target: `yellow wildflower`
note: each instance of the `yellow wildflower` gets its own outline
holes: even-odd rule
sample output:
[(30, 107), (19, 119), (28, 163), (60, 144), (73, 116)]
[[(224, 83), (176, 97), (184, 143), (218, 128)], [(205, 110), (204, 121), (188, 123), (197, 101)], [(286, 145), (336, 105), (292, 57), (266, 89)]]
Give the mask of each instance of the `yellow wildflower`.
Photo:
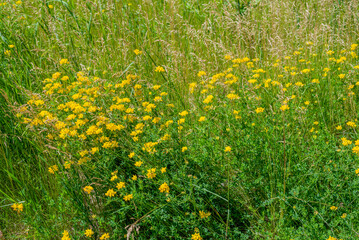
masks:
[(205, 98), (207, 99), (204, 99), (203, 103), (207, 104), (211, 102), (212, 102), (213, 96), (214, 95), (210, 95)]
[(119, 184), (118, 182), (116, 186), (118, 190), (123, 189), (121, 188), (125, 188), (125, 182), (119, 182)]
[(280, 110), (285, 111), (289, 109), (288, 105), (284, 104), (286, 105), (282, 105), (280, 108)]
[(164, 192), (169, 193), (170, 190), (168, 184), (167, 183), (163, 183), (159, 188), (160, 192), (163, 193)]
[(65, 169), (70, 169), (72, 164), (72, 162), (68, 161), (67, 160), (64, 164)]
[(188, 111), (184, 110), (186, 111), (182, 111), (181, 113), (178, 114), (183, 117), (184, 116), (188, 115)]
[(203, 71), (199, 71), (197, 75), (199, 77), (207, 75), (205, 74), (207, 73)]
[(134, 52), (136, 55), (141, 55), (142, 53), (143, 52), (138, 49), (135, 49)]
[(239, 99), (239, 96), (237, 94), (231, 93), (227, 95), (227, 98), (231, 100), (238, 99)]
[(207, 119), (205, 118), (207, 117), (204, 116), (200, 117), (198, 121), (201, 122), (205, 121)]
[(148, 169), (147, 172), (147, 178), (151, 179), (156, 177), (156, 173), (154, 172), (156, 172), (156, 168), (150, 168), (152, 169)]
[(359, 155), (359, 146), (356, 146), (352, 148), (352, 152)]
[(138, 167), (140, 167), (141, 166), (143, 162), (141, 161), (137, 161), (136, 163), (135, 161), (135, 166)]
[(60, 65), (66, 64), (70, 64), (69, 63), (68, 59), (61, 59), (60, 61)]
[(86, 230), (85, 231), (85, 236), (88, 237), (93, 237), (91, 236), (95, 233), (91, 230), (93, 229), (88, 229)]
[(104, 233), (100, 238), (100, 240), (106, 240), (110, 238), (109, 233)]
[(111, 197), (115, 196), (116, 192), (112, 189), (109, 189), (105, 194), (106, 196)]
[(64, 229), (63, 236), (61, 239), (62, 240), (71, 240), (71, 238), (69, 236), (69, 232), (65, 230)]
[(335, 211), (339, 208), (335, 206), (331, 206), (330, 209), (333, 211)]
[(11, 208), (15, 211), (19, 213), (23, 211), (23, 204), (21, 203), (15, 203), (11, 205)]
[(204, 239), (201, 237), (199, 232), (196, 232), (194, 235), (193, 233), (191, 239), (194, 240), (200, 240)]
[(264, 110), (265, 109), (261, 107), (259, 108), (258, 108), (254, 111), (257, 113), (262, 113)]
[(199, 216), (200, 214), (201, 219), (204, 218), (206, 218), (210, 216), (212, 214), (209, 212), (207, 213), (203, 211), (199, 211)]
[(52, 174), (54, 174), (57, 170), (58, 172), (58, 167), (56, 165), (52, 165), (54, 166), (49, 167), (48, 171)]
[(88, 194), (89, 194), (94, 190), (92, 186), (86, 186), (82, 189)]
[(114, 181), (119, 178), (118, 177), (117, 175), (113, 175), (110, 180), (110, 181)]
[(178, 124), (181, 124), (185, 122), (185, 118), (182, 118), (178, 120)]
[(95, 147), (91, 149), (91, 153), (94, 154), (99, 151), (99, 148), (97, 147)]
[(350, 121), (346, 123), (348, 124), (347, 125), (354, 128), (356, 127), (356, 124), (354, 122)]
[(354, 51), (358, 46), (358, 44), (353, 44), (352, 43), (351, 48), (350, 50)]
[(133, 199), (133, 194), (129, 194), (123, 197), (124, 201), (131, 201), (129, 200)]
[(349, 140), (343, 137), (342, 139), (341, 137), (342, 142), (342, 145), (346, 146), (352, 144), (352, 141)]
[(165, 71), (163, 67), (162, 66), (158, 66), (155, 68), (155, 72), (164, 72)]

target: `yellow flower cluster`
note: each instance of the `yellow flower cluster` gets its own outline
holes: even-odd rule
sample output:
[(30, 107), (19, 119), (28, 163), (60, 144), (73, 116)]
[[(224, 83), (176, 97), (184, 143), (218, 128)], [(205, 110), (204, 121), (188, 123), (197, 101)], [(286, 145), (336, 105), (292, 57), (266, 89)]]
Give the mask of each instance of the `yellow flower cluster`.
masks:
[(159, 188), (159, 189), (161, 193), (166, 192), (164, 193), (169, 193), (170, 190), (168, 185), (166, 184), (168, 183), (163, 183)]
[(71, 240), (70, 235), (69, 237), (69, 232), (66, 230), (64, 230), (63, 235), (61, 239), (62, 240)]
[(23, 211), (23, 204), (21, 203), (15, 203), (11, 205), (11, 208), (15, 211), (19, 213)]
[[(176, 156), (180, 154), (183, 165), (193, 164), (193, 155), (199, 151), (197, 147), (198, 143), (210, 140), (213, 145), (225, 158), (231, 159), (239, 150), (226, 137), (239, 133), (238, 125), (247, 130), (252, 129), (256, 134), (300, 124), (309, 135), (318, 141), (317, 136), (324, 122), (318, 118), (310, 119), (308, 128), (303, 120), (308, 112), (317, 112), (321, 103), (316, 93), (333, 77), (341, 88), (341, 100), (348, 109), (359, 84), (355, 82), (353, 72), (359, 69), (346, 63), (357, 57), (351, 53), (337, 53), (326, 49), (327, 67), (313, 67), (304, 50), (298, 50), (289, 56), (283, 57), (267, 64), (259, 59), (244, 58), (232, 58), (229, 54), (224, 57), (229, 67), (220, 72), (212, 74), (201, 71), (193, 74), (195, 79), (189, 83), (183, 97), (187, 104), (180, 105), (180, 101), (172, 101), (176, 97), (173, 90), (164, 85), (142, 79), (136, 75), (129, 74), (121, 80), (102, 79), (90, 76), (82, 72), (65, 76), (60, 72), (55, 72), (44, 80), (43, 94), (30, 94), (27, 104), (19, 107), (17, 116), (32, 130), (44, 135), (45, 141), (53, 143), (66, 154), (66, 159), (48, 167), (49, 173), (59, 175), (68, 174), (74, 169), (83, 168), (89, 176), (94, 173), (99, 165), (107, 165), (108, 158), (118, 158), (132, 168), (129, 175), (113, 170), (111, 176), (102, 178), (107, 180), (98, 185), (91, 182), (83, 182), (81, 186), (85, 198), (91, 198), (97, 194), (108, 200), (138, 201), (137, 184), (153, 184), (158, 187), (157, 194), (170, 200), (177, 187), (169, 176), (173, 174), (167, 162), (157, 159), (163, 156)], [(355, 131), (357, 119), (329, 124), (329, 131), (335, 131), (340, 146), (350, 146), (354, 142), (348, 139), (348, 131)], [(151, 72), (158, 73), (166, 72), (163, 66), (156, 66)], [(201, 219), (208, 218), (211, 212), (198, 211)], [(203, 239), (197, 229), (191, 237), (195, 240)], [(355, 145), (350, 152), (359, 155), (359, 141)], [(87, 229), (84, 234), (90, 238), (94, 233), (92, 229)], [(60, 65), (70, 64), (68, 59), (61, 59)], [(99, 239), (109, 239), (109, 234), (105, 233)], [(135, 49), (133, 54), (141, 55), (142, 51)], [(306, 42), (307, 48), (314, 44)], [(355, 50), (357, 46), (352, 44), (351, 49)], [(332, 206), (331, 210), (335, 211), (338, 207)], [(221, 124), (226, 127), (217, 129)], [(359, 176), (359, 169), (354, 172)], [(343, 128), (344, 137), (340, 135)], [(247, 140), (251, 137), (248, 133)]]

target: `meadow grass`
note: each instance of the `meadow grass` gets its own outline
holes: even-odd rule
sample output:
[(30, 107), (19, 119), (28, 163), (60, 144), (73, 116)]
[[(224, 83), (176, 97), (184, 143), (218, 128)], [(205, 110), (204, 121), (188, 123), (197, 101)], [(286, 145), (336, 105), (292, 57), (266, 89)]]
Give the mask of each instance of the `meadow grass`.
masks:
[(357, 120), (357, 96), (359, 63), (357, 55), (359, 2), (338, 0), (274, 1), (197, 1), (193, 0), (155, 1), (65, 1), (6, 1), (0, 4), (1, 61), (0, 66), (0, 180), (0, 230), (6, 239), (231, 239), (355, 239), (359, 237), (358, 220), (359, 214), (357, 198), (359, 183)]

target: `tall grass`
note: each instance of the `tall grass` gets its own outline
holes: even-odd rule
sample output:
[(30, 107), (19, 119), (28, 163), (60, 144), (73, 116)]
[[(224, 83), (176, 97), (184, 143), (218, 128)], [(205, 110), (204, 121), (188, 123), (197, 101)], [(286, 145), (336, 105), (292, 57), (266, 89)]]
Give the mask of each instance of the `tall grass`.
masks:
[[(19, 123), (12, 110), (15, 105), (25, 104), (29, 93), (42, 91), (42, 81), (54, 72), (61, 71), (73, 78), (79, 70), (115, 83), (134, 71), (145, 82), (166, 86), (172, 102), (184, 109), (199, 107), (200, 100), (189, 96), (188, 84), (196, 80), (198, 71), (204, 71), (211, 76), (229, 67), (225, 55), (261, 59), (258, 67), (265, 68), (278, 58), (282, 58), (305, 46), (305, 42), (311, 41), (315, 44), (306, 53), (314, 68), (321, 69), (328, 65), (326, 50), (338, 52), (358, 41), (359, 2), (326, 0), (286, 1), (197, 1), (193, 0), (157, 1), (136, 0), (132, 1), (61, 1), (23, 1), (20, 5), (11, 0), (1, 7), (0, 37), (3, 51), (9, 50), (9, 45), (16, 45), (11, 49), (11, 58), (1, 53), (0, 74), (0, 134), (0, 180), (0, 228), (7, 238), (32, 238), (52, 239), (70, 225), (79, 223), (81, 218), (91, 222), (91, 212), (81, 196), (77, 194), (82, 188), (75, 182), (83, 180), (83, 176), (66, 181), (58, 181), (48, 171), (48, 167), (59, 162), (41, 137), (35, 137), (28, 129)], [(308, 236), (320, 239), (324, 236), (314, 230), (325, 228), (333, 235), (344, 232), (344, 236), (355, 236), (355, 221), (347, 223), (344, 228), (340, 223), (329, 224), (316, 205), (315, 194), (330, 202), (331, 195), (338, 186), (355, 190), (355, 183), (350, 184), (335, 178), (342, 175), (343, 179), (349, 170), (344, 164), (336, 177), (326, 177), (319, 165), (330, 160), (351, 163), (350, 157), (341, 155), (333, 150), (333, 145), (312, 145), (308, 138), (310, 134), (305, 128), (314, 121), (320, 120), (324, 129), (322, 135), (323, 141), (334, 142), (338, 134), (332, 131), (336, 124), (345, 120), (357, 118), (356, 99), (344, 109), (337, 108), (342, 87), (333, 82), (315, 90), (311, 100), (321, 102), (320, 110), (304, 120), (279, 118), (278, 129), (273, 128), (266, 134), (251, 130), (249, 124), (239, 126), (228, 120), (228, 112), (217, 119), (218, 134), (222, 134), (230, 127), (236, 130), (224, 134), (240, 150), (231, 161), (223, 158), (227, 167), (220, 175), (225, 177), (222, 183), (223, 189), (214, 192), (206, 188), (191, 189), (194, 195), (199, 191), (205, 192), (209, 203), (215, 210), (218, 205), (228, 210), (224, 213), (219, 213), (217, 220), (226, 226), (219, 238), (230, 238), (231, 227), (235, 226), (242, 235), (254, 239), (278, 239)], [(25, 208), (26, 219), (15, 213), (7, 206), (14, 202), (25, 202), (29, 207)], [(199, 145), (207, 149), (200, 160), (204, 162), (217, 154), (199, 135)], [(356, 198), (349, 192), (341, 192), (333, 198), (357, 204)], [(271, 105), (274, 101), (274, 95), (263, 93), (263, 102)], [(140, 60), (134, 57), (133, 49), (139, 49), (145, 51)], [(59, 64), (59, 59), (67, 58), (71, 63), (69, 69)], [(256, 125), (270, 126), (269, 120), (256, 119)], [(311, 209), (319, 214), (320, 221), (316, 223), (312, 215), (307, 212)], [(166, 69), (165, 75), (154, 72), (154, 68), (160, 65)], [(170, 210), (174, 213), (185, 216), (185, 211), (180, 207)], [(270, 67), (266, 76), (271, 77), (280, 73)], [(290, 215), (287, 209), (296, 206), (301, 209)], [(242, 97), (255, 97), (254, 92), (243, 92)], [(210, 137), (210, 129), (205, 129), (203, 134)], [(143, 237), (140, 232), (138, 239), (150, 239), (149, 235)], [(253, 133), (258, 134), (258, 138), (250, 139)], [(318, 53), (318, 57), (312, 57), (309, 53)], [(65, 221), (70, 218), (74, 218), (70, 224)], [(292, 121), (301, 125), (291, 126)], [(216, 228), (207, 227), (216, 233)], [(213, 170), (222, 169), (218, 165)], [(297, 95), (306, 96), (304, 92)], [(236, 142), (239, 138), (245, 141)]]

